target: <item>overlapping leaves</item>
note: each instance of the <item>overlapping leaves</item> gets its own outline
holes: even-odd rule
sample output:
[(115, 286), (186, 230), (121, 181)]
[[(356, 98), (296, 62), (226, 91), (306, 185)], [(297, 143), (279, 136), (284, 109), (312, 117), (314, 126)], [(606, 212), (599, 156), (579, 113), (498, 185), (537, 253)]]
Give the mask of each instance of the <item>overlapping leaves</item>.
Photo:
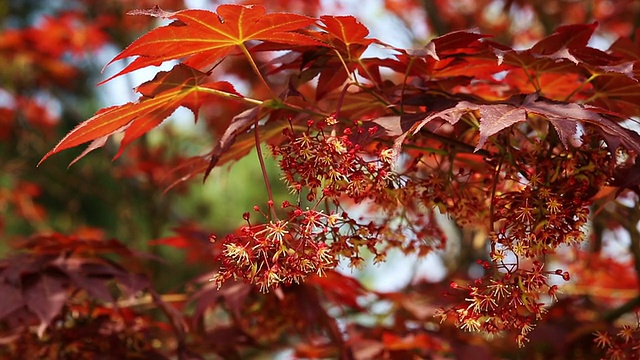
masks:
[[(562, 27), (527, 50), (516, 50), (488, 40), (488, 35), (467, 31), (460, 31), (437, 37), (420, 50), (393, 49), (396, 58), (362, 58), (364, 52), (371, 44), (387, 45), (370, 37), (366, 27), (350, 16), (323, 16), (317, 19), (291, 14), (267, 14), (262, 6), (221, 5), (215, 11), (187, 10), (169, 13), (157, 8), (133, 12), (175, 20), (170, 24), (153, 30), (134, 42), (111, 62), (134, 56), (134, 61), (117, 75), (170, 60), (181, 60), (181, 64), (168, 72), (160, 72), (155, 79), (137, 88), (143, 97), (137, 102), (105, 109), (77, 127), (43, 158), (88, 141), (94, 141), (81, 156), (105, 143), (110, 136), (120, 132), (124, 134), (117, 157), (126, 145), (158, 125), (179, 106), (189, 107), (194, 113), (213, 96), (247, 100), (228, 83), (211, 81), (208, 74), (196, 70), (213, 64), (236, 52), (243, 53), (249, 61), (254, 61), (249, 47), (255, 42), (263, 44), (255, 50), (290, 50), (291, 54), (281, 57), (280, 66), (269, 72), (269, 76), (290, 76), (289, 88), (280, 99), (250, 100), (257, 107), (250, 112), (260, 117), (228, 114), (243, 121), (232, 121), (210, 156), (203, 159), (186, 177), (211, 170), (219, 158), (243, 156), (251, 141), (246, 131), (261, 117), (273, 120), (269, 113), (286, 107), (291, 96), (305, 99), (301, 89), (308, 86), (310, 79), (319, 78), (313, 94), (318, 103), (305, 102), (306, 109), (297, 105), (289, 108), (312, 114), (330, 113), (336, 110), (333, 106), (348, 109), (359, 105), (363, 95), (380, 104), (366, 106), (355, 121), (381, 117), (377, 124), (397, 129), (384, 135), (401, 136), (396, 142), (398, 147), (409, 133), (416, 133), (429, 121), (438, 118), (454, 123), (465, 113), (476, 112), (480, 121), (478, 150), (492, 134), (537, 115), (550, 120), (564, 145), (576, 134), (578, 122), (593, 124), (602, 132), (613, 149), (620, 145), (638, 152), (639, 135), (616, 124), (627, 117), (640, 114), (637, 98), (640, 87), (632, 66), (637, 60), (632, 49), (622, 49), (619, 41), (607, 52), (588, 46), (597, 24), (573, 25)], [(234, 140), (241, 135), (248, 138), (242, 150), (234, 149)], [(382, 79), (381, 67), (390, 68), (394, 74)], [(315, 24), (319, 30), (310, 29)]]
[(123, 293), (131, 296), (137, 292), (149, 289), (150, 284), (147, 278), (141, 275), (132, 273), (119, 265), (102, 257), (102, 253), (117, 253), (130, 258), (136, 256), (133, 252), (117, 241), (102, 242), (98, 240), (86, 239), (58, 234), (53, 234), (48, 236), (35, 236), (21, 246), (30, 252), (5, 259), (0, 265), (0, 291), (4, 294), (0, 298), (0, 321), (18, 323), (24, 319), (29, 319), (30, 314), (35, 315), (39, 323), (38, 331), (40, 336), (61, 313), (63, 307), (78, 290), (82, 290), (96, 300), (107, 302), (115, 301), (113, 289), (116, 284)]
[(640, 153), (640, 146), (638, 134), (621, 126), (615, 120), (620, 120), (620, 115), (597, 107), (572, 103), (561, 103), (540, 97), (536, 94), (530, 94), (524, 98), (514, 97), (502, 103), (483, 104), (462, 100), (455, 105), (440, 111), (425, 113), (421, 116), (403, 117), (399, 116), (376, 119), (373, 122), (382, 126), (385, 135), (398, 136), (396, 140), (396, 149), (400, 149), (402, 143), (408, 135), (415, 135), (426, 125), (433, 120), (440, 119), (454, 125), (465, 115), (473, 113), (475, 118), (479, 119), (479, 137), (476, 150), (482, 148), (488, 138), (509, 127), (537, 116), (541, 117), (549, 121), (555, 129), (563, 145), (568, 146), (572, 139), (578, 139), (578, 124), (582, 123), (595, 125), (607, 141), (611, 149), (615, 150), (621, 145), (627, 149)]
[[(134, 61), (116, 76), (171, 60), (179, 60), (180, 64), (138, 87), (140, 101), (105, 109), (70, 132), (45, 157), (86, 142), (93, 142), (82, 155), (103, 145), (113, 134), (124, 133), (116, 158), (128, 144), (157, 126), (181, 105), (196, 113), (214, 97), (251, 103), (255, 107), (236, 114), (225, 114), (231, 121), (211, 152), (186, 163), (178, 170), (180, 180), (202, 173), (208, 174), (217, 164), (243, 156), (259, 142), (277, 139), (283, 130), (313, 129), (311, 118), (334, 126), (350, 122), (359, 125), (339, 129), (357, 132), (368, 126), (370, 131), (356, 134), (354, 150), (374, 138), (391, 137), (395, 144), (395, 155), (402, 153), (404, 144), (444, 123), (457, 126), (465, 119), (464, 130), (474, 135), (461, 140), (449, 133), (437, 140), (465, 145), (464, 151), (495, 151), (495, 147), (485, 146), (499, 133), (517, 124), (541, 118), (547, 120), (565, 148), (579, 135), (580, 123), (597, 128), (611, 151), (623, 147), (633, 155), (640, 153), (640, 135), (620, 125), (621, 120), (640, 114), (638, 79), (634, 70), (640, 51), (632, 49), (624, 51), (618, 42), (608, 52), (588, 46), (596, 24), (565, 26), (527, 50), (518, 50), (487, 40), (488, 36), (468, 31), (455, 32), (434, 39), (421, 50), (392, 49), (396, 58), (362, 58), (372, 44), (387, 46), (369, 36), (367, 28), (351, 16), (323, 16), (317, 19), (291, 14), (268, 14), (259, 6), (222, 5), (215, 11), (190, 10), (168, 13), (157, 8), (134, 13), (172, 19), (172, 23), (152, 31), (135, 42), (112, 61), (135, 57)], [(7, 295), (0, 318), (24, 308), (36, 315), (43, 328), (50, 324), (68, 298), (67, 287), (76, 286), (101, 299), (106, 299), (108, 294), (103, 279), (125, 282), (118, 267), (60, 256), (41, 258), (36, 271), (11, 264), (25, 271), (24, 286), (17, 291), (13, 285), (23, 275), (0, 278), (0, 287)], [(269, 99), (251, 99), (236, 92), (230, 83), (211, 80), (213, 70), (205, 72), (227, 57), (242, 54), (260, 83), (268, 87)], [(249, 297), (249, 286), (233, 286), (221, 291), (212, 287), (200, 292), (195, 317), (200, 322), (213, 303), (243, 301)], [(341, 278), (315, 281), (335, 302), (361, 311), (354, 285), (335, 287), (328, 283), (344, 282)], [(303, 294), (297, 304), (314, 304), (293, 312), (292, 318), (308, 314), (307, 323), (319, 323), (322, 308), (309, 293), (286, 294), (288, 302)], [(242, 327), (223, 327), (212, 332), (212, 336), (239, 336), (239, 345), (250, 338)], [(289, 50), (278, 59), (280, 66), (268, 72), (263, 70), (277, 62), (254, 57), (257, 51)], [(409, 186), (385, 181), (368, 183), (361, 188), (367, 191), (380, 184), (385, 192)], [(638, 166), (630, 167), (628, 181), (618, 184), (625, 187), (638, 187)], [(355, 171), (335, 171), (351, 185), (357, 183), (349, 178)], [(236, 304), (229, 309), (239, 318), (241, 308)], [(51, 295), (52, 300), (45, 305), (37, 299)], [(548, 205), (551, 213), (559, 212), (559, 205)], [(333, 141), (337, 153), (345, 144)], [(381, 159), (387, 162), (389, 152), (385, 150)], [(275, 267), (279, 256), (271, 258)], [(329, 139), (335, 140), (333, 128)]]

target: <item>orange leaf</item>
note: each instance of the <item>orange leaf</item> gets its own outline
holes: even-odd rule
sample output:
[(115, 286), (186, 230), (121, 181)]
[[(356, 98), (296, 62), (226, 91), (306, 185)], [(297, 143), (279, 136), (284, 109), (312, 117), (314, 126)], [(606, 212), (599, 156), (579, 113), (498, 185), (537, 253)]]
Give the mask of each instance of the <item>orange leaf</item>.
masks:
[(204, 10), (185, 10), (172, 13), (163, 11), (156, 7), (150, 10), (139, 10), (130, 13), (149, 15), (176, 20), (170, 24), (153, 30), (139, 38), (114, 58), (107, 66), (115, 61), (132, 56), (139, 57), (112, 78), (151, 65), (158, 65), (168, 60), (183, 59), (185, 64), (198, 69), (215, 63), (249, 41), (256, 40), (295, 45), (324, 46), (321, 42), (295, 31), (314, 24), (315, 19), (300, 15), (285, 13), (267, 14), (263, 6), (222, 5), (217, 8), (216, 13)]
[(175, 66), (172, 70), (158, 73), (154, 79), (141, 85), (137, 90), (143, 95), (139, 101), (118, 106), (109, 107), (98, 112), (91, 118), (80, 124), (69, 133), (51, 150), (44, 156), (40, 163), (50, 156), (63, 150), (88, 142), (93, 141), (86, 151), (74, 160), (71, 164), (80, 159), (90, 151), (103, 146), (108, 137), (117, 133), (124, 132), (124, 137), (115, 158), (119, 157), (126, 146), (131, 142), (157, 126), (180, 106), (184, 106), (192, 110), (196, 116), (198, 108), (210, 98), (214, 96), (241, 97), (229, 82), (207, 82), (207, 75), (181, 64)]
[[(337, 58), (332, 52), (329, 59), (317, 58), (320, 72), (316, 94), (316, 100), (319, 100), (331, 91), (341, 86), (349, 78), (349, 74), (353, 72), (355, 68), (360, 68), (358, 61), (368, 46), (376, 40), (365, 38), (369, 34), (369, 30), (352, 16), (322, 16), (321, 19), (324, 24), (323, 28), (328, 33), (321, 33), (320, 38), (324, 41), (332, 45), (339, 55)], [(360, 72), (366, 75), (366, 70)]]
[(367, 39), (366, 36), (369, 35), (369, 30), (352, 16), (322, 16), (321, 19), (324, 24), (323, 29), (327, 31), (335, 40), (339, 40), (342, 44), (337, 44), (329, 37), (329, 41), (335, 46), (344, 45), (344, 50), (347, 54), (349, 58), (354, 58), (358, 56), (351, 54), (349, 50), (354, 44), (358, 48), (362, 46), (366, 47), (374, 41), (373, 39)]

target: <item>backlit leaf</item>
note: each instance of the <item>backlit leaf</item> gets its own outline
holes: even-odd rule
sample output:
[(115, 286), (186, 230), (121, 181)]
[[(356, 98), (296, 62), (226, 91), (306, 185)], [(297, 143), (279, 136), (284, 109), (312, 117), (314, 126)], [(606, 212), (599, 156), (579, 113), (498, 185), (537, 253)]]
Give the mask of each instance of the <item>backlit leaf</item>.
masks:
[(207, 176), (217, 163), (221, 155), (228, 150), (235, 141), (237, 136), (245, 132), (258, 118), (260, 111), (259, 106), (244, 112), (234, 117), (234, 118), (216, 145), (211, 155), (211, 158), (208, 166), (205, 172), (205, 177)]
[(267, 14), (264, 7), (257, 5), (246, 6), (240, 5), (220, 5), (215, 12), (204, 10), (185, 10), (172, 13), (153, 10), (148, 12), (140, 11), (133, 13), (152, 15), (175, 20), (171, 24), (152, 30), (131, 44), (109, 63), (133, 56), (138, 57), (124, 69), (113, 77), (152, 65), (158, 65), (169, 60), (184, 59), (185, 64), (198, 69), (211, 65), (233, 52), (248, 41), (257, 40), (296, 45), (323, 46), (322, 43), (295, 31), (302, 29), (313, 24), (315, 19), (301, 15), (280, 13)]
[(487, 138), (512, 125), (526, 120), (526, 112), (524, 109), (504, 104), (498, 104), (496, 105), (484, 105), (479, 107), (479, 110), (481, 118), (479, 130), (480, 136), (478, 143), (476, 146), (476, 150), (482, 148)]
[[(143, 96), (136, 102), (125, 104), (104, 109), (72, 130), (51, 150), (46, 154), (40, 162), (52, 155), (66, 149), (91, 141), (96, 141), (88, 150), (92, 150), (103, 145), (107, 138), (117, 133), (125, 133), (116, 157), (120, 156), (125, 147), (131, 142), (157, 126), (180, 106), (185, 106), (197, 114), (199, 107), (211, 97), (220, 96), (235, 98), (242, 98), (229, 82), (211, 82), (207, 80), (207, 75), (184, 65), (176, 65), (171, 71), (158, 73), (154, 79), (140, 86), (138, 90)], [(74, 162), (88, 153), (84, 152)]]

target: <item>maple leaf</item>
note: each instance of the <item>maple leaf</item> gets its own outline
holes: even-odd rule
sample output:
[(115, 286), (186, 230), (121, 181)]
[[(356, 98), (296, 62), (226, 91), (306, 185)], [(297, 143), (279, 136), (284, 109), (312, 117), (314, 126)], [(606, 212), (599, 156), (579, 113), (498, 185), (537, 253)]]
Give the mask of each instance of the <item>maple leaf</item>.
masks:
[(250, 294), (252, 289), (250, 285), (241, 283), (235, 283), (224, 286), (220, 288), (211, 282), (203, 286), (200, 290), (193, 295), (192, 300), (195, 304), (193, 320), (196, 324), (204, 321), (207, 310), (215, 306), (220, 302), (224, 302), (228, 306), (231, 313), (238, 318), (242, 318), (242, 308), (247, 300), (247, 298)]
[(86, 150), (71, 163), (72, 164), (84, 156), (89, 152), (104, 145), (109, 137), (117, 133), (124, 133), (119, 150), (114, 159), (120, 156), (126, 146), (158, 125), (179, 107), (184, 106), (188, 108), (197, 116), (198, 108), (211, 97), (220, 96), (239, 99), (243, 97), (227, 82), (211, 82), (207, 81), (207, 75), (192, 68), (179, 64), (169, 71), (158, 73), (154, 79), (138, 87), (138, 91), (142, 96), (139, 101), (118, 106), (111, 107), (101, 110), (92, 117), (80, 124), (70, 132), (51, 150), (42, 158), (41, 163), (50, 156), (63, 150), (88, 142), (93, 141)]
[(451, 32), (433, 39), (422, 49), (410, 51), (408, 53), (413, 56), (430, 56), (435, 60), (439, 61), (445, 58), (461, 54), (473, 54), (481, 51), (485, 48), (480, 40), (484, 38), (490, 37), (490, 35), (482, 34), (474, 31), (463, 30)]
[[(447, 108), (441, 111), (434, 112), (413, 116), (407, 122), (407, 117), (395, 116), (382, 118), (371, 121), (377, 124), (381, 119), (380, 123), (388, 135), (398, 131), (398, 129), (404, 129), (408, 127), (410, 123), (414, 123), (409, 128), (409, 130), (404, 132), (394, 140), (394, 153), (399, 154), (403, 143), (405, 139), (408, 135), (414, 135), (419, 132), (422, 128), (433, 120), (437, 119), (441, 119), (446, 121), (453, 125), (457, 123), (463, 115), (479, 109), (479, 105), (468, 101), (460, 101), (455, 106)], [(396, 125), (396, 122), (401, 123)]]
[(105, 253), (126, 255), (130, 260), (136, 256), (131, 252), (123, 251), (124, 245), (114, 240), (108, 241), (87, 240), (60, 234), (52, 234), (33, 237), (20, 246), (29, 252), (8, 257), (0, 266), (0, 289), (3, 295), (0, 301), (0, 321), (18, 319), (25, 315), (24, 310), (28, 310), (39, 320), (38, 335), (42, 336), (44, 332), (59, 315), (77, 290), (82, 290), (95, 299), (111, 302), (115, 300), (112, 294), (114, 281), (124, 293), (130, 296), (144, 290), (148, 290), (150, 284), (146, 277), (129, 272), (114, 261), (105, 259), (95, 255), (99, 253)]
[(332, 49), (326, 48), (312, 48), (304, 52), (299, 59), (300, 67), (305, 69), (300, 75), (300, 79), (310, 80), (320, 73), (316, 90), (316, 100), (320, 99), (333, 90), (342, 85), (357, 68), (362, 76), (368, 77), (368, 72), (360, 62), (360, 58), (369, 45), (378, 41), (367, 37), (370, 31), (353, 16), (324, 16), (320, 17), (322, 23), (320, 28), (325, 31), (308, 33), (324, 44), (328, 44)]
[[(395, 59), (386, 59), (377, 61), (381, 66), (388, 67), (397, 72), (407, 75), (417, 76), (429, 80), (439, 79), (447, 83), (450, 78), (461, 77), (467, 77), (477, 79), (483, 78), (488, 79), (494, 74), (503, 70), (500, 63), (496, 64), (495, 57), (491, 56), (492, 50), (490, 43), (482, 40), (490, 36), (471, 31), (456, 31), (433, 39), (424, 48), (407, 50), (398, 48), (392, 48), (400, 54), (395, 55)], [(440, 82), (433, 85), (440, 86)]]
[(328, 271), (325, 276), (315, 276), (311, 277), (307, 280), (307, 284), (316, 286), (323, 290), (323, 294), (331, 301), (340, 304), (345, 305), (360, 310), (365, 310), (358, 302), (358, 298), (367, 294), (366, 290), (358, 280), (352, 277), (346, 276), (334, 271)]
[(610, 148), (615, 151), (621, 144), (627, 149), (640, 153), (640, 135), (633, 131), (625, 128), (608, 117), (622, 117), (622, 115), (598, 107), (573, 103), (564, 103), (546, 99), (535, 93), (524, 96), (515, 96), (502, 103), (480, 104), (465, 100), (459, 101), (456, 105), (440, 111), (434, 111), (408, 117), (395, 116), (381, 117), (371, 122), (380, 125), (384, 130), (383, 135), (392, 136), (401, 133), (394, 142), (394, 148), (398, 154), (407, 135), (414, 135), (430, 122), (436, 119), (443, 120), (453, 125), (457, 123), (461, 117), (468, 113), (477, 111), (480, 116), (479, 139), (474, 151), (480, 150), (489, 137), (515, 124), (526, 120), (530, 114), (535, 114), (546, 118), (555, 128), (561, 141), (565, 147), (569, 146), (570, 139), (576, 136), (578, 123), (584, 123), (595, 125), (602, 135)]
[(244, 112), (234, 117), (230, 124), (216, 145), (212, 152), (208, 167), (205, 171), (205, 179), (217, 163), (221, 155), (228, 150), (235, 141), (237, 136), (246, 131), (251, 124), (253, 124), (258, 117), (261, 109), (259, 107), (255, 107)]
[(480, 136), (475, 151), (479, 150), (484, 144), (487, 138), (510, 126), (522, 121), (526, 120), (527, 115), (525, 109), (504, 104), (498, 104), (494, 105), (483, 105), (478, 107), (481, 118), (479, 129)]
[(627, 115), (636, 116), (640, 116), (640, 82), (636, 79), (620, 73), (607, 72), (609, 73), (599, 74), (595, 76), (591, 83), (593, 86), (593, 94), (590, 102), (595, 105), (626, 114)]
[(287, 13), (275, 13), (267, 14), (264, 7), (257, 5), (246, 6), (242, 5), (219, 5), (215, 12), (204, 10), (186, 10), (175, 12), (164, 12), (157, 7), (150, 10), (137, 10), (130, 13), (136, 15), (148, 15), (176, 20), (171, 24), (152, 30), (131, 44), (106, 65), (131, 56), (138, 56), (134, 61), (111, 78), (125, 74), (138, 69), (176, 59), (184, 59), (183, 63), (197, 69), (213, 64), (240, 48), (244, 48), (247, 41), (258, 40), (293, 45), (324, 46), (326, 45), (308, 36), (295, 32), (315, 23), (315, 19), (306, 16)]
[[(247, 120), (242, 124), (239, 122), (227, 129), (212, 151), (205, 155), (192, 157), (182, 162), (177, 166), (170, 170), (162, 180), (162, 184), (165, 188), (165, 193), (180, 184), (200, 174), (204, 173), (209, 174), (214, 167), (223, 165), (239, 159), (246, 155), (256, 146), (255, 135), (252, 131), (247, 131), (253, 123), (250, 118), (240, 116), (247, 113), (242, 113), (238, 115), (241, 119)], [(278, 139), (282, 137), (282, 130), (290, 125), (283, 122), (269, 122), (259, 128), (259, 137), (262, 142), (278, 142)]]
[(546, 56), (554, 60), (565, 59), (577, 64), (581, 61), (577, 57), (579, 51), (587, 48), (588, 42), (597, 26), (597, 22), (592, 24), (578, 24), (562, 26), (556, 29), (554, 33), (547, 37), (537, 42), (531, 49), (531, 53), (541, 56)]
[(640, 135), (633, 131), (625, 128), (611, 119), (613, 118), (624, 119), (624, 115), (598, 107), (573, 103), (562, 103), (539, 97), (537, 94), (531, 94), (526, 97), (521, 106), (529, 113), (535, 113), (548, 119), (556, 129), (561, 140), (565, 147), (568, 146), (569, 138), (576, 135), (575, 123), (582, 122), (596, 126), (603, 136), (611, 150), (616, 150), (621, 144), (627, 149), (640, 154)]
[[(623, 116), (604, 109), (588, 105), (559, 102), (543, 98), (536, 94), (528, 94), (520, 104), (519, 97), (514, 97), (507, 102), (511, 104), (506, 106), (499, 104), (478, 106), (482, 117), (480, 128), (480, 140), (476, 150), (483, 145), (486, 138), (509, 126), (526, 119), (529, 114), (536, 114), (545, 118), (554, 126), (563, 145), (568, 148), (571, 138), (576, 136), (578, 123), (584, 123), (595, 125), (602, 135), (610, 148), (615, 151), (621, 144), (627, 149), (637, 152), (640, 151), (640, 135), (623, 127), (607, 116), (614, 116), (623, 117)], [(483, 128), (483, 124), (488, 124)]]
[(32, 312), (36, 314), (40, 322), (38, 329), (38, 335), (41, 337), (46, 329), (52, 321), (60, 312), (69, 296), (67, 288), (69, 284), (67, 278), (53, 273), (44, 272), (38, 276), (33, 276), (23, 280), (25, 283), (22, 288), (25, 304)]

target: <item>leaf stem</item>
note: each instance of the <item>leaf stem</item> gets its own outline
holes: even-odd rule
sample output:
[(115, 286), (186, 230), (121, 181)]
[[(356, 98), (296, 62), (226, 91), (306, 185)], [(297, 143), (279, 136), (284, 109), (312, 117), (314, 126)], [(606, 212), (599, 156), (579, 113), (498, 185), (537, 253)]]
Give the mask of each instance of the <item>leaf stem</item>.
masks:
[[(494, 215), (495, 207), (495, 199), (497, 186), (504, 158), (504, 153), (500, 158), (497, 166), (496, 167), (494, 180), (492, 185), (490, 202), (489, 217), (489, 228), (491, 233), (495, 233), (495, 219)], [(490, 242), (491, 250), (492, 254), (495, 254), (495, 249), (496, 243), (493, 241)]]
[(205, 92), (203, 93), (208, 93), (222, 97), (230, 99), (243, 101), (250, 104), (259, 106), (263, 105), (264, 101), (242, 96), (235, 94), (215, 89), (204, 87), (198, 87), (198, 91)]
[(593, 74), (579, 86), (575, 89), (566, 97), (564, 101), (567, 102), (569, 102), (569, 98), (570, 99), (586, 85), (595, 79), (600, 74)]
[(272, 190), (268, 176), (262, 152), (260, 139), (259, 134), (259, 119), (257, 116), (254, 125), (255, 143), (262, 174), (265, 184), (270, 204), (269, 209), (271, 213), (272, 221), (274, 221), (278, 219), (275, 209), (273, 198), (273, 194)]
[(411, 57), (406, 70), (404, 74), (404, 78), (402, 84), (400, 99), (401, 99), (400, 104), (400, 113), (404, 113), (404, 96), (411, 68), (412, 68), (415, 62), (415, 57)]
[(327, 117), (330, 115), (327, 113), (314, 111), (314, 110), (305, 109), (299, 106), (290, 104), (286, 102), (281, 102), (280, 104), (280, 108), (293, 111), (299, 113), (305, 113), (309, 115), (316, 116), (323, 118)]
[(610, 311), (603, 314), (602, 317), (603, 320), (609, 323), (613, 322), (623, 315), (637, 308), (640, 304), (640, 296), (636, 296), (624, 304)]
[(276, 99), (278, 98), (275, 94), (262, 75), (249, 51), (243, 43), (240, 47), (242, 51), (245, 55), (251, 66), (254, 72), (268, 91), (271, 98)]
[(361, 85), (360, 84), (356, 77), (354, 73), (350, 71), (348, 66), (347, 66), (346, 62), (337, 49), (334, 49), (335, 53), (336, 53), (338, 58), (343, 66), (347, 75), (351, 80), (350, 82), (351, 82), (357, 85)]

